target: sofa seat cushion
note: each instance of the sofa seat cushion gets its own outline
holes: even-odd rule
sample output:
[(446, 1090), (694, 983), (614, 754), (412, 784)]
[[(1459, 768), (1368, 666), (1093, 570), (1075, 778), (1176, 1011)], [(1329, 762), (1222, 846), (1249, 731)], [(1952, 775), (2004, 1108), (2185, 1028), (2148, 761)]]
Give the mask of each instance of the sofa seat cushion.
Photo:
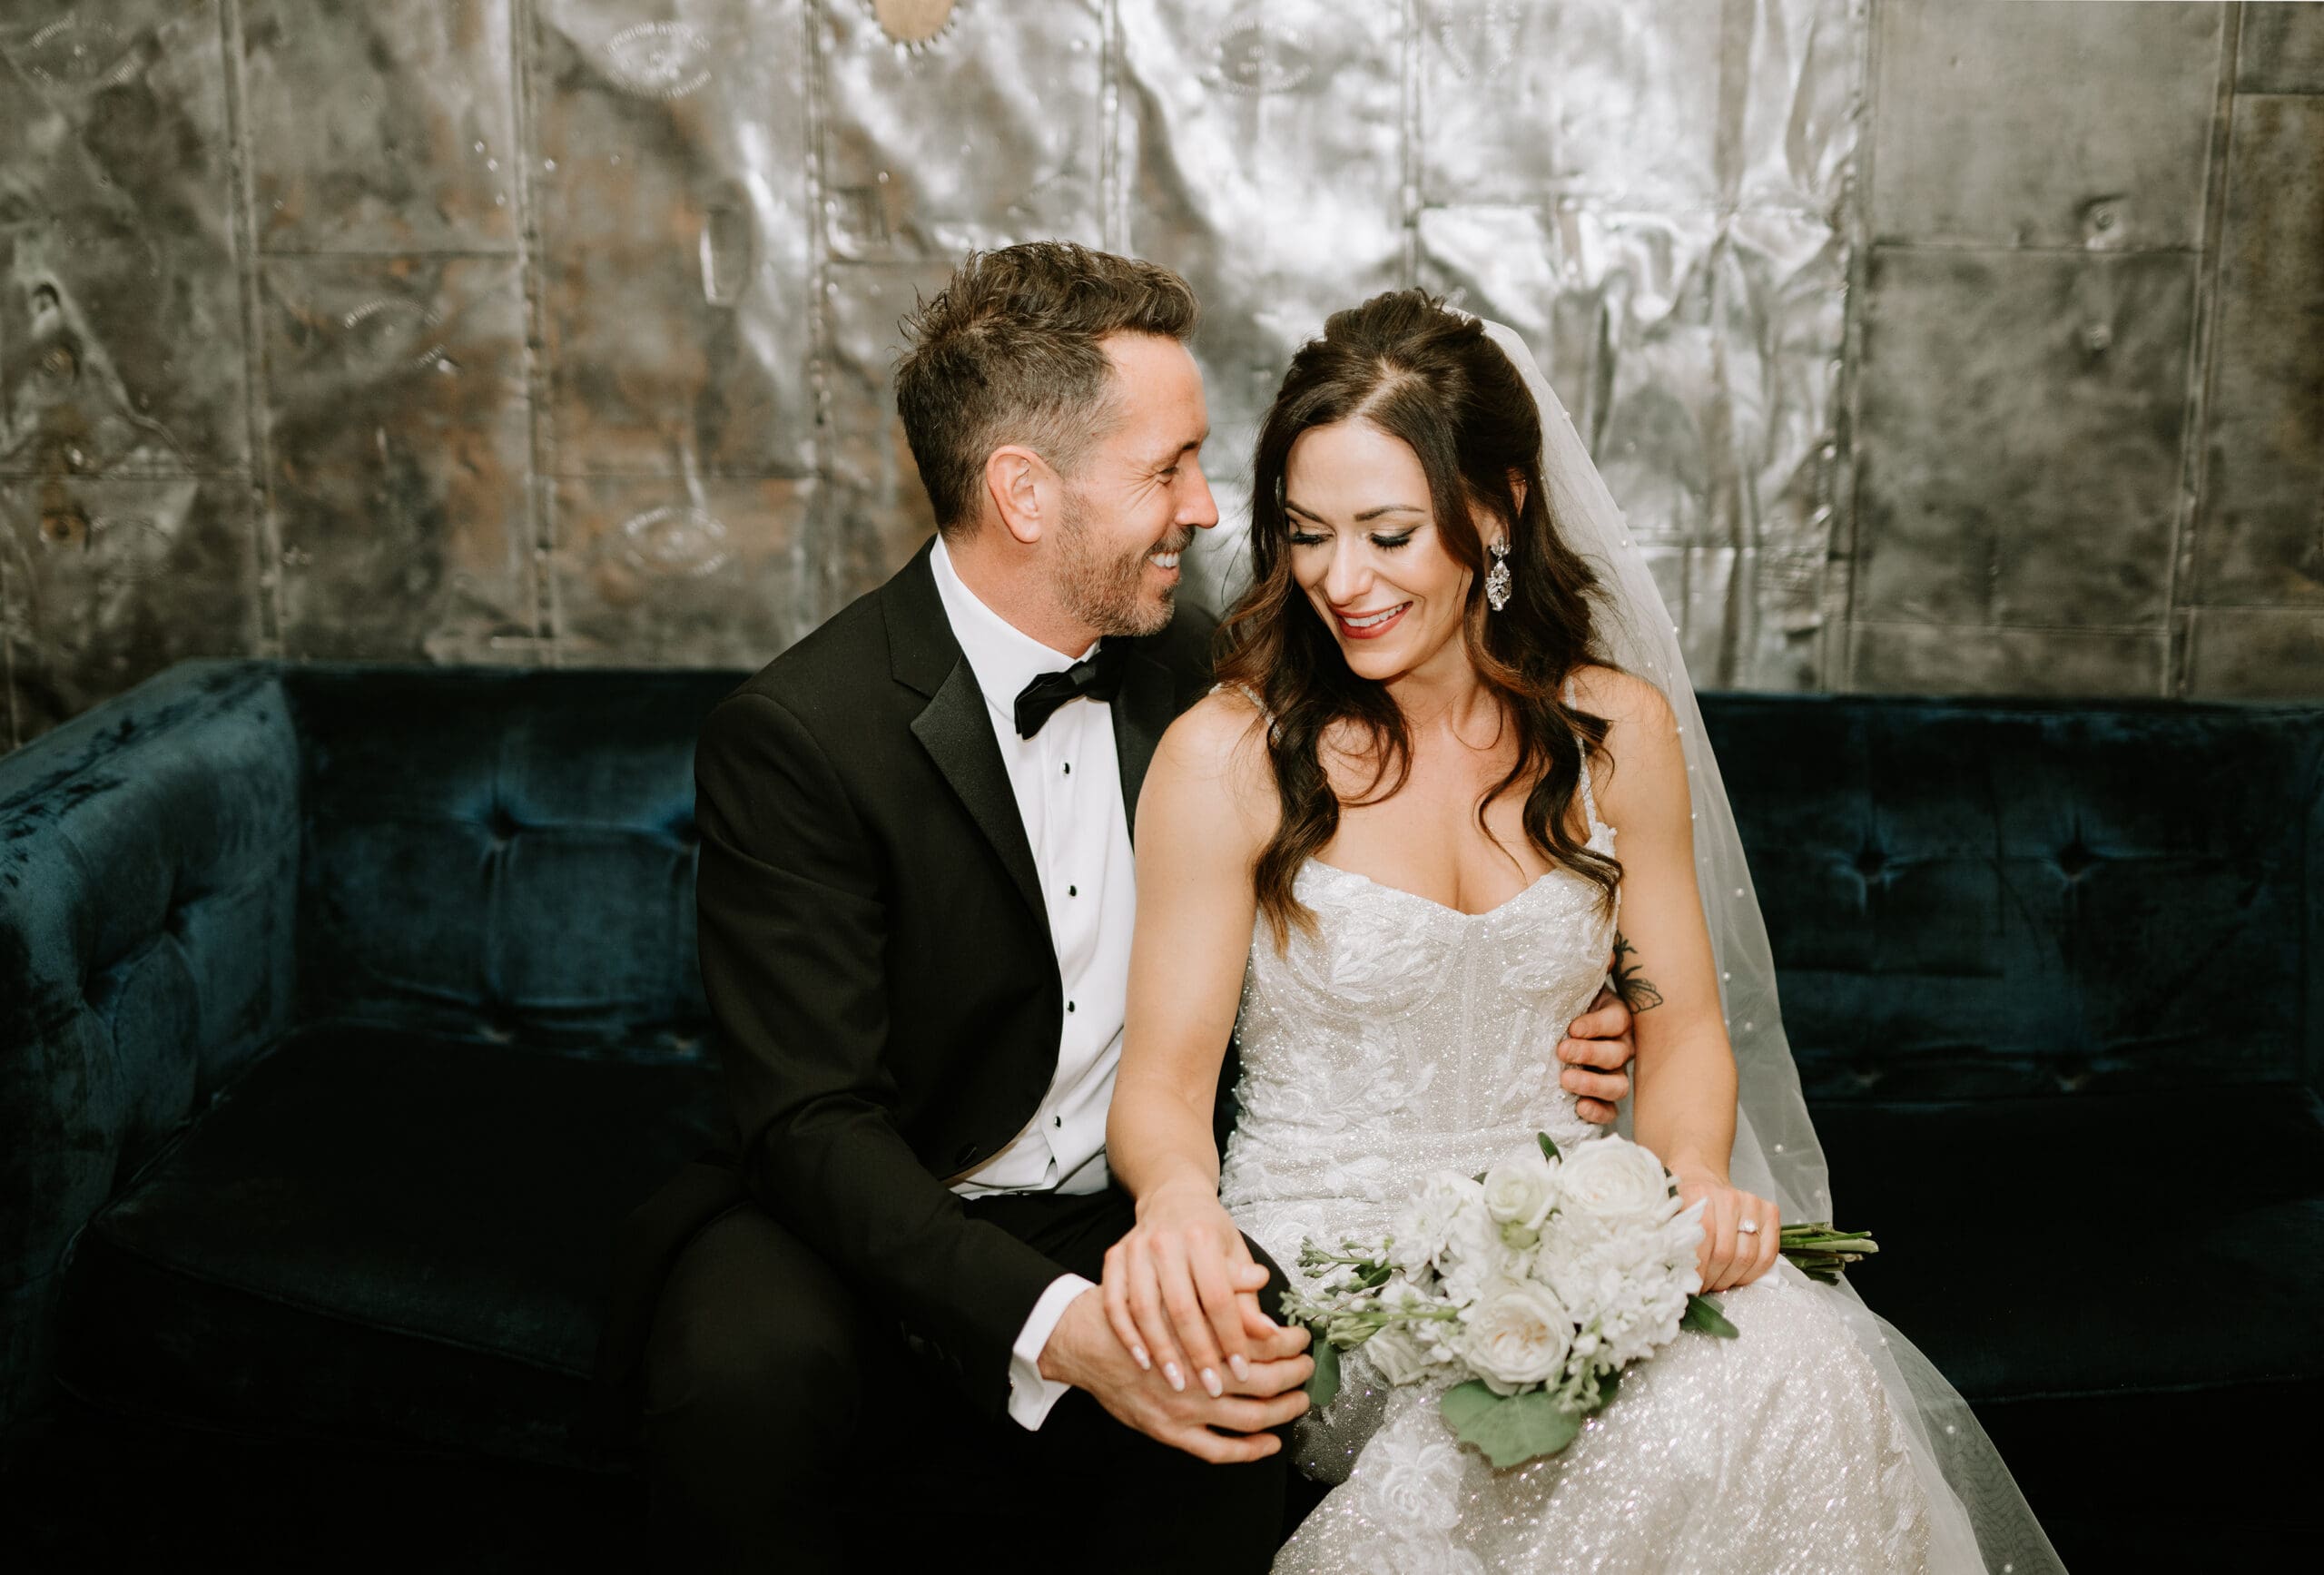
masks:
[(2090, 1095), (1957, 1104), (1822, 1106), (1815, 1113), (1843, 1224), (1875, 1230), (1883, 1254), (1850, 1272), (1866, 1302), (1907, 1334), (1974, 1404), (2053, 1396), (2115, 1396), (2324, 1379), (2324, 1113), (2314, 1093), (2298, 1085), (2247, 1087), (2212, 1094), (2191, 1064), (2182, 1094)]
[(725, 1130), (714, 1070), (703, 1062), (578, 1057), (517, 1043), (467, 1042), (375, 1025), (323, 1024), (299, 1029), (235, 1081), (83, 1232), (67, 1263), (60, 1332), (60, 1380), (84, 1398), (116, 1408), (268, 1432), (373, 1441), (558, 1464), (595, 1464), (566, 1435), (586, 1403), (615, 1223)]

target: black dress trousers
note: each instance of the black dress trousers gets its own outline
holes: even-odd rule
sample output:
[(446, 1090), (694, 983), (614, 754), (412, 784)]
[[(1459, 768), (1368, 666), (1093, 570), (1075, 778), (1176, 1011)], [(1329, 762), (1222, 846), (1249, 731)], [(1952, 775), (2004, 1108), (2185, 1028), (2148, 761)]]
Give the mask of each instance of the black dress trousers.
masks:
[[(1283, 1528), (1287, 1450), (1256, 1463), (1214, 1466), (1118, 1422), (1085, 1391), (1069, 1391), (1037, 1432), (979, 1414), (899, 1329), (875, 1316), (813, 1251), (747, 1199), (723, 1212), (683, 1250), (665, 1284), (644, 1353), (639, 1435), (652, 1483), (655, 1569), (669, 1572), (879, 1570), (969, 1559), (982, 1569), (1004, 1560), (1029, 1572), (1098, 1568), (1134, 1570), (1265, 1571)], [(968, 1208), (1072, 1271), (1098, 1280), (1105, 1250), (1133, 1224), (1132, 1201), (1112, 1188), (1092, 1195), (1022, 1194), (969, 1200)], [(1267, 1308), (1275, 1313), (1284, 1280), (1272, 1263)]]

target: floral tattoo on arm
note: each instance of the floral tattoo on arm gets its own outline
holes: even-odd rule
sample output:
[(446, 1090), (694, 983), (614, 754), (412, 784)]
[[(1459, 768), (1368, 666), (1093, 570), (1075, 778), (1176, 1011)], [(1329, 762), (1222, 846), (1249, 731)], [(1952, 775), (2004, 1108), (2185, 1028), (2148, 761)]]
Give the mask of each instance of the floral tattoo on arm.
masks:
[(1611, 989), (1634, 1016), (1664, 1003), (1662, 994), (1639, 970), (1634, 946), (1618, 930), (1613, 940), (1614, 960), (1610, 974)]

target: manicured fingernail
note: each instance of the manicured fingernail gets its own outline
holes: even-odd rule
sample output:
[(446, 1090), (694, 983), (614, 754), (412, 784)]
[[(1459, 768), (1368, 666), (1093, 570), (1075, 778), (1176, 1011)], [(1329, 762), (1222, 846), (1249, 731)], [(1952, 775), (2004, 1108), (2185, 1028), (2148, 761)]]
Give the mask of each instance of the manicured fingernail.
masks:
[(1167, 1380), (1175, 1391), (1183, 1392), (1185, 1385), (1184, 1377), (1176, 1363), (1165, 1363), (1164, 1372)]
[(1247, 1381), (1249, 1374), (1249, 1364), (1244, 1356), (1237, 1354), (1229, 1357), (1229, 1367), (1238, 1381)]
[(1148, 1353), (1143, 1346), (1132, 1346), (1132, 1355), (1142, 1370), (1150, 1372), (1152, 1365)]
[(1205, 1390), (1214, 1398), (1220, 1398), (1223, 1394), (1223, 1384), (1215, 1370), (1206, 1367), (1199, 1373)]

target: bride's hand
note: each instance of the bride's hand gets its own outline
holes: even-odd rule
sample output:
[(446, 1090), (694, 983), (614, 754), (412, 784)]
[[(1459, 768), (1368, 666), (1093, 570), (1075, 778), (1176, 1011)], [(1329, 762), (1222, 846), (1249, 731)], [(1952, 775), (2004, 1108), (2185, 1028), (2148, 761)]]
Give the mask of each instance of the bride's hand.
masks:
[(1216, 1398), (1234, 1381), (1247, 1379), (1254, 1363), (1296, 1353), (1278, 1350), (1287, 1334), (1260, 1311), (1256, 1293), (1267, 1284), (1267, 1270), (1254, 1261), (1243, 1235), (1216, 1196), (1195, 1186), (1165, 1186), (1139, 1199), (1137, 1225), (1105, 1255), (1102, 1288), (1107, 1315), (1117, 1335), (1142, 1368), (1159, 1367), (1173, 1389), (1184, 1391), (1190, 1378)]
[[(1705, 1199), (1702, 1221), (1704, 1238), (1698, 1256), (1703, 1294), (1711, 1294), (1753, 1282), (1772, 1268), (1780, 1250), (1780, 1217), (1776, 1204), (1733, 1187), (1724, 1176), (1701, 1169), (1676, 1168), (1679, 1199), (1685, 1206)], [(1742, 1230), (1746, 1221), (1756, 1226), (1756, 1231)]]

